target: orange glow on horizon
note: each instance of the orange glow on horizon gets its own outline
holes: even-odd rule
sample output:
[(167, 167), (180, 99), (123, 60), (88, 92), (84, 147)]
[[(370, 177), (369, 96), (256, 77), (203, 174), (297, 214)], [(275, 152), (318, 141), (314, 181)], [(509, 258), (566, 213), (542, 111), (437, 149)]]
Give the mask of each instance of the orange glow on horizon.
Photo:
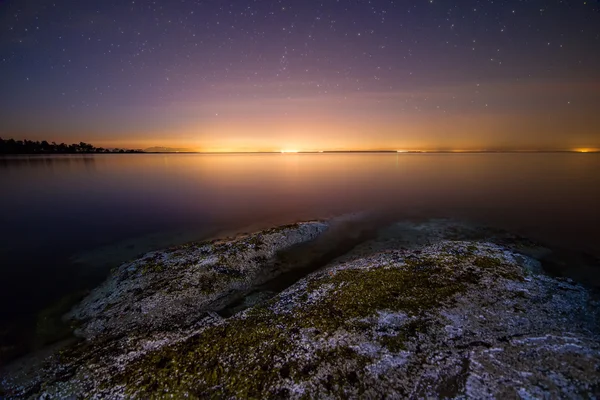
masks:
[[(101, 120), (91, 128), (82, 123), (78, 130), (59, 129), (58, 125), (49, 123), (46, 128), (24, 127), (0, 134), (4, 138), (54, 141), (68, 143), (86, 142), (98, 147), (140, 149), (163, 147), (192, 152), (274, 152), (365, 151), (416, 152), (437, 151), (565, 151), (592, 152), (600, 150), (600, 140), (597, 129), (600, 119), (589, 99), (597, 99), (597, 85), (584, 85), (577, 82), (568, 85), (542, 81), (525, 84), (498, 84), (485, 87), (499, 104), (510, 104), (513, 98), (527, 98), (533, 93), (543, 93), (545, 97), (559, 99), (572, 96), (573, 86), (582, 92), (581, 108), (565, 107), (558, 101), (556, 107), (540, 111), (509, 107), (496, 109), (472, 109), (468, 87), (463, 86), (434, 88), (427, 91), (351, 93), (347, 96), (301, 96), (283, 102), (277, 97), (267, 95), (281, 88), (265, 87), (265, 98), (258, 102), (247, 93), (250, 88), (234, 87), (249, 95), (235, 100), (228, 98), (230, 87), (217, 87), (209, 103), (187, 98), (161, 109), (149, 108), (142, 110), (147, 117), (129, 124), (121, 124), (116, 120)], [(443, 103), (451, 96), (459, 108), (446, 112), (440, 109), (416, 111), (405, 103), (418, 96), (426, 96), (432, 104)], [(288, 88), (291, 94), (302, 91), (294, 85)]]

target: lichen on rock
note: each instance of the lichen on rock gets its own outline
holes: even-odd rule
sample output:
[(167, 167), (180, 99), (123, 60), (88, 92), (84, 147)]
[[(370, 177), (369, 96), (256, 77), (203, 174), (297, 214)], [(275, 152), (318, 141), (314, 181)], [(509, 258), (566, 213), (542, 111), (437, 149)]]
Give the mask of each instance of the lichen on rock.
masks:
[(118, 336), (134, 330), (144, 329), (148, 330), (167, 329), (190, 325), (210, 308), (211, 303), (232, 292), (242, 291), (283, 271), (279, 270), (268, 270), (268, 262), (277, 252), (302, 242), (311, 241), (328, 228), (325, 222), (309, 222), (284, 226), (233, 239), (188, 244), (166, 250), (149, 253), (137, 260), (121, 265), (104, 284), (95, 290), (66, 316), (67, 319), (84, 322), (76, 333), (88, 339), (103, 335)]
[[(592, 326), (577, 312), (583, 296), (582, 289), (573, 285), (564, 296), (553, 295), (555, 301), (539, 303), (534, 296), (548, 296), (557, 284), (549, 279), (531, 279), (523, 265), (516, 262), (515, 254), (495, 245), (454, 242), (444, 242), (424, 249), (419, 254), (385, 253), (329, 268), (304, 279), (266, 304), (207, 329), (191, 339), (163, 349), (152, 356), (140, 359), (126, 368), (111, 385), (126, 387), (128, 395), (143, 397), (152, 394), (176, 393), (182, 396), (275, 397), (282, 395), (294, 397), (444, 397), (464, 394), (479, 398), (484, 393), (494, 396), (506, 394), (516, 395), (523, 389), (507, 382), (494, 386), (487, 374), (478, 374), (482, 359), (490, 349), (497, 348), (507, 354), (527, 337), (540, 331), (564, 335), (564, 329), (582, 333)], [(579, 377), (574, 368), (555, 371), (556, 376), (578, 390), (600, 378), (593, 374), (600, 360), (597, 345), (588, 339), (585, 350), (588, 357), (581, 361), (589, 375)], [(539, 375), (534, 365), (519, 362), (519, 357), (508, 357), (502, 367), (495, 366), (497, 375), (507, 369), (528, 368), (529, 383), (553, 380)], [(524, 322), (523, 310), (536, 313), (557, 311), (571, 317), (559, 322), (546, 316), (532, 315)], [(489, 378), (484, 390), (476, 386), (482, 376)], [(532, 393), (545, 392), (545, 386), (527, 388)], [(582, 352), (571, 349), (570, 358)], [(530, 293), (529, 302), (521, 293)]]
[[(589, 290), (575, 283), (542, 275), (537, 261), (508, 247), (478, 239), (449, 241), (440, 236), (432, 243), (401, 249), (396, 242), (377, 242), (380, 238), (310, 274), (268, 300), (256, 304), (226, 319), (208, 311), (174, 329), (134, 330), (121, 337), (99, 335), (47, 362), (44, 373), (38, 373), (38, 385), (5, 385), (17, 395), (81, 396), (103, 398), (213, 398), (404, 398), (577, 397), (594, 396), (600, 386), (599, 305)], [(190, 265), (173, 251), (174, 259), (196, 269), (219, 264), (217, 252), (200, 250), (206, 256)], [(222, 242), (223, 247), (242, 253), (247, 246), (261, 246), (270, 233), (261, 235), (261, 245), (254, 236), (244, 242)], [(127, 267), (117, 274), (133, 285), (144, 279), (143, 274), (127, 275)], [(129, 326), (145, 326), (146, 320), (134, 318)], [(247, 272), (230, 264), (226, 268)], [(366, 254), (367, 246), (378, 250)], [(111, 309), (124, 306), (117, 301)]]

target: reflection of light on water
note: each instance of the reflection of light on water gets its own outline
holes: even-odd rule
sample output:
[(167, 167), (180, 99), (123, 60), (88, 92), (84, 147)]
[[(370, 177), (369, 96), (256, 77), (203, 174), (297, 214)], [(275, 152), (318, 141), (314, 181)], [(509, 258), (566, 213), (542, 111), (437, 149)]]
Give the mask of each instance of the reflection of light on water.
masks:
[(582, 153), (586, 153), (598, 151), (598, 149), (586, 148), (579, 148), (574, 150), (577, 152)]
[(281, 150), (282, 155), (283, 154), (290, 153), (297, 153), (300, 151), (296, 150)]
[(406, 153), (409, 151), (405, 150), (397, 150), (397, 153)]

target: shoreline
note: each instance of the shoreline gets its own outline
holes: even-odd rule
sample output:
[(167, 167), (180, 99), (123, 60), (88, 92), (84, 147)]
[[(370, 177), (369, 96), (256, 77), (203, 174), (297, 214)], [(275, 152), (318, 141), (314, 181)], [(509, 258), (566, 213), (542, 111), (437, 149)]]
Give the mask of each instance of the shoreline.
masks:
[[(232, 324), (246, 330), (263, 323), (264, 313), (272, 320), (283, 318), (281, 331), (273, 332), (273, 340), (284, 332), (286, 346), (296, 347), (304, 339), (296, 338), (297, 323), (312, 332), (317, 324), (325, 323), (316, 335), (330, 338), (350, 334), (344, 341), (357, 340), (354, 307), (359, 307), (368, 326), (380, 326), (381, 320), (374, 325), (369, 316), (393, 312), (390, 335), (362, 337), (347, 360), (348, 350), (331, 348), (326, 351), (345, 351), (339, 366), (311, 352), (319, 371), (321, 367), (336, 370), (351, 365), (356, 374), (350, 380), (345, 374), (336, 390), (315, 374), (301, 374), (296, 378), (305, 383), (303, 394), (343, 393), (351, 398), (357, 396), (356, 387), (375, 379), (371, 374), (391, 357), (412, 358), (416, 353), (404, 344), (399, 347), (396, 339), (407, 323), (419, 330), (400, 334), (404, 342), (435, 347), (428, 321), (432, 319), (447, 326), (449, 301), (474, 296), (483, 304), (495, 297), (509, 296), (517, 311), (496, 321), (493, 329), (513, 329), (502, 325), (528, 308), (543, 307), (518, 293), (553, 287), (567, 287), (578, 296), (560, 304), (563, 310), (584, 306), (581, 295), (592, 300), (591, 292), (568, 279), (551, 277), (542, 273), (540, 261), (550, 250), (512, 234), (448, 220), (431, 220), (423, 222), (398, 222), (385, 227), (362, 225), (361, 214), (346, 219), (309, 222), (273, 228), (232, 238), (185, 245), (148, 253), (132, 262), (123, 264), (99, 287), (67, 314), (67, 319), (78, 326), (76, 332), (86, 340), (68, 344), (56, 355), (11, 369), (2, 384), (7, 395), (30, 397), (34, 393), (60, 396), (79, 392), (78, 387), (96, 387), (93, 393), (111, 398), (133, 395), (144, 397), (158, 390), (175, 389), (168, 376), (150, 386), (140, 386), (138, 379), (150, 379), (150, 370), (162, 377), (161, 364), (147, 366), (147, 361), (168, 350), (170, 361), (194, 357), (190, 343)], [(437, 300), (415, 315), (409, 303), (399, 302), (395, 311), (388, 309), (411, 286), (394, 289), (375, 304), (368, 297), (390, 284), (395, 285), (395, 279), (418, 279), (415, 284), (430, 288), (425, 292), (415, 292), (412, 296), (428, 296), (432, 293)], [(176, 386), (184, 394), (196, 386), (209, 393), (242, 397), (249, 395), (274, 395), (267, 386), (258, 388), (241, 385), (230, 375), (221, 373), (216, 381), (232, 386), (231, 392), (199, 382)], [(320, 301), (346, 308), (348, 300), (356, 306), (338, 310), (343, 317), (332, 327), (318, 316), (328, 309), (318, 305)], [(581, 340), (598, 337), (598, 332), (590, 331), (590, 322), (578, 314), (568, 322), (577, 328), (573, 333)], [(285, 370), (276, 380), (270, 372), (258, 375), (286, 393), (288, 397), (296, 397)], [(259, 343), (235, 334), (228, 341), (208, 346), (231, 348), (238, 339), (247, 344), (230, 355), (235, 358)], [(533, 314), (521, 322), (537, 327), (535, 333), (553, 332), (551, 316), (541, 320)], [(391, 273), (396, 278), (379, 280), (366, 292), (364, 285), (372, 279), (355, 281), (354, 276), (381, 276)], [(585, 359), (592, 363), (600, 362), (600, 353), (596, 347), (586, 344), (590, 352)], [(251, 375), (256, 372), (249, 358), (234, 364)], [(486, 280), (496, 289), (476, 295), (475, 286)], [(413, 382), (403, 378), (387, 389), (400, 390)], [(362, 339), (381, 349), (370, 353), (359, 345)], [(505, 280), (507, 287), (524, 286), (516, 291), (495, 287), (497, 279)], [(65, 368), (71, 371), (67, 380), (56, 380), (56, 374)], [(89, 357), (101, 350), (107, 354), (91, 364)], [(591, 315), (598, 315), (598, 304), (585, 306)], [(463, 310), (451, 307), (453, 315), (468, 319)], [(357, 354), (362, 363), (369, 359), (372, 367), (355, 365)], [(359, 285), (346, 300), (344, 289)], [(331, 284), (339, 285), (338, 294), (332, 297)], [(44, 392), (35, 392), (36, 382), (44, 384)], [(121, 360), (118, 370), (108, 368), (116, 360)], [(129, 383), (116, 385), (114, 379), (124, 379)], [(288, 306), (298, 315), (288, 318)], [(397, 360), (392, 363), (397, 370), (404, 364)], [(309, 341), (317, 352), (320, 342)], [(306, 308), (309, 303), (318, 308), (309, 312)], [(133, 380), (123, 373), (134, 371)], [(555, 340), (572, 340), (563, 335)], [(472, 393), (482, 394), (486, 386)], [(421, 299), (429, 305), (429, 296)], [(469, 392), (465, 382), (461, 390)], [(428, 328), (421, 332), (421, 323)]]

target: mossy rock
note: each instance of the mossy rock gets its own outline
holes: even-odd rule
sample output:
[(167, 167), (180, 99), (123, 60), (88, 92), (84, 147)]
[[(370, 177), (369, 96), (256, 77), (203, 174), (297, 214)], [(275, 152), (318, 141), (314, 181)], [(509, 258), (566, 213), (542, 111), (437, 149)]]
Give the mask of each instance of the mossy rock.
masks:
[[(499, 276), (505, 272), (502, 261), (474, 255), (474, 248), (469, 251), (439, 254), (425, 254), (393, 261), (394, 257), (369, 260), (315, 274), (297, 285), (298, 289), (285, 292), (264, 304), (207, 329), (176, 345), (166, 347), (129, 365), (126, 370), (112, 381), (110, 385), (124, 385), (129, 395), (136, 397), (156, 396), (262, 398), (290, 394), (294, 385), (311, 382), (310, 397), (332, 396), (344, 397), (364, 394), (367, 383), (365, 368), (376, 361), (355, 348), (360, 338), (380, 346), (379, 352), (392, 357), (409, 349), (420, 337), (439, 329), (439, 324), (427, 316), (478, 282), (476, 270), (498, 267), (493, 276)], [(381, 336), (371, 320), (381, 312), (402, 314), (407, 320)], [(322, 346), (318, 343), (340, 336), (348, 336), (349, 345)], [(448, 244), (454, 250), (464, 247)], [(465, 268), (464, 264), (477, 265), (473, 268)]]
[[(454, 398), (517, 397), (525, 391), (535, 397), (575, 397), (591, 393), (594, 387), (600, 387), (600, 346), (598, 306), (583, 287), (532, 273), (528, 269), (533, 260), (491, 243), (443, 241), (414, 251), (398, 249), (335, 263), (305, 277), (274, 297), (226, 319), (211, 314), (191, 325), (160, 332), (135, 332), (119, 338), (89, 340), (67, 351), (42, 368), (38, 380), (18, 388), (51, 397), (154, 398)], [(552, 374), (543, 369), (542, 365), (552, 365)]]

